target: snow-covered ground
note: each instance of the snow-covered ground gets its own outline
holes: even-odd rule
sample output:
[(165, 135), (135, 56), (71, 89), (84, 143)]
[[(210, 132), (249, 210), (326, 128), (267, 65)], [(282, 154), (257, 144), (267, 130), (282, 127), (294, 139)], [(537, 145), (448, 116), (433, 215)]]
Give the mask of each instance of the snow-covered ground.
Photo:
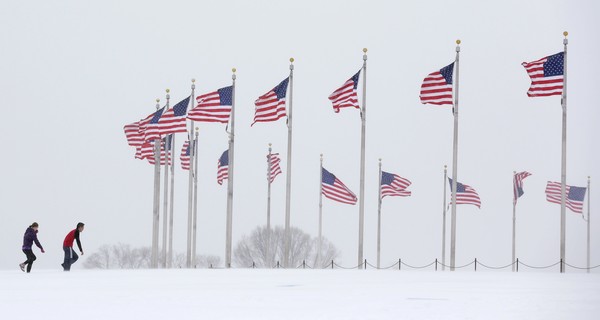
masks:
[(217, 270), (124, 270), (104, 271), (75, 269), (71, 273), (34, 269), (30, 275), (19, 271), (0, 271), (0, 319), (32, 318), (43, 319), (254, 319), (518, 319), (600, 319), (600, 274), (519, 273), (501, 272), (428, 272), (385, 270), (257, 270), (247, 269)]

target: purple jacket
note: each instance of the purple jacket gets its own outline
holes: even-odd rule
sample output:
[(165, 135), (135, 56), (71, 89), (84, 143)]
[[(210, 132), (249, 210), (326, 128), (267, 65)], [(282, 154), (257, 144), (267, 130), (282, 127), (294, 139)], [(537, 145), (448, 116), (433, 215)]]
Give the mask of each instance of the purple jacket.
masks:
[(31, 250), (32, 248), (33, 242), (35, 242), (36, 246), (42, 250), (43, 250), (43, 248), (37, 238), (37, 232), (39, 232), (35, 230), (30, 227), (28, 227), (25, 232), (23, 240), (23, 244), (22, 249), (25, 250)]

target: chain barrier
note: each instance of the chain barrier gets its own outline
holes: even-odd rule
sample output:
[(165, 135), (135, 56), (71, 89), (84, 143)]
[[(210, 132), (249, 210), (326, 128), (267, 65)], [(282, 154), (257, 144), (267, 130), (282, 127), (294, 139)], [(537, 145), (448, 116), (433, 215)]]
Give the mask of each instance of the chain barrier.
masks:
[(415, 266), (409, 265), (403, 262), (401, 262), (402, 264), (403, 265), (413, 269), (423, 269), (431, 266), (435, 264), (437, 262), (435, 261), (432, 262), (426, 265), (422, 266)]
[(509, 264), (505, 266), (497, 267), (492, 266), (488, 266), (484, 264), (479, 261), (477, 261), (478, 265), (480, 265), (486, 268), (491, 269), (497, 270), (502, 269), (504, 269), (510, 267), (516, 264), (517, 263), (516, 261)]
[(547, 266), (533, 266), (523, 263), (525, 262), (519, 261), (519, 265), (521, 265), (534, 269), (545, 269), (553, 267), (561, 263), (561, 261), (559, 261), (551, 265)]
[[(455, 269), (459, 269), (467, 267), (473, 265), (475, 262), (475, 260), (474, 260), (469, 263), (462, 266), (458, 266), (454, 267)], [(446, 265), (438, 261), (438, 264), (441, 266), (448, 268), (453, 268), (450, 265)], [(478, 263), (479, 265), (479, 262)]]
[(339, 268), (342, 269), (350, 270), (353, 269), (357, 269), (363, 266), (365, 264), (363, 263), (362, 263), (355, 267), (344, 267), (334, 262), (332, 262), (334, 266)]
[(589, 267), (579, 267), (571, 265), (565, 262), (564, 264), (572, 268), (578, 269), (581, 270), (589, 270), (594, 269), (600, 267), (600, 265), (598, 265), (591, 267), (587, 268)]

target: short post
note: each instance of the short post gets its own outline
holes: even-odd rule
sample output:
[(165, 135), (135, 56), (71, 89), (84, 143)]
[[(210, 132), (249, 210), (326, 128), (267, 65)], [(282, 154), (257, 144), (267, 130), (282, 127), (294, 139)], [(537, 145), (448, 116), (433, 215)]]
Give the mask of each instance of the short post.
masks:
[(399, 266), (399, 270), (401, 270), (401, 267), (402, 263), (400, 258), (398, 264)]
[(281, 268), (280, 267), (280, 263), (281, 262), (277, 261), (277, 269)]
[(214, 268), (213, 267), (212, 262), (210, 265), (210, 269)]
[(307, 268), (306, 267), (306, 262), (307, 261), (303, 260), (303, 269)]
[(563, 273), (565, 272), (564, 263), (563, 265), (563, 260), (561, 257), (560, 262), (560, 272)]
[(364, 268), (366, 271), (367, 267), (367, 259), (364, 259)]
[(334, 269), (334, 262), (332, 259), (331, 264), (331, 269)]
[(438, 260), (436, 257), (435, 262), (435, 271), (439, 270), (438, 269)]
[(516, 272), (520, 271), (519, 270), (519, 260), (517, 257), (516, 262)]
[(477, 258), (475, 258), (474, 261), (474, 271), (477, 271)]
[(253, 270), (255, 267), (255, 263), (253, 260), (252, 266)]

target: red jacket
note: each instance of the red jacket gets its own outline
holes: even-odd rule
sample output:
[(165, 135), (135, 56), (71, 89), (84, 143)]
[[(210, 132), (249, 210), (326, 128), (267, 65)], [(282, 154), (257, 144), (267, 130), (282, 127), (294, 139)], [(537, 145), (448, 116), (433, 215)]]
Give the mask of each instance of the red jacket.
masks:
[(83, 251), (81, 245), (79, 237), (79, 231), (76, 229), (74, 229), (68, 233), (65, 238), (63, 243), (63, 247), (72, 247), (75, 240), (76, 240), (79, 250), (79, 251)]

